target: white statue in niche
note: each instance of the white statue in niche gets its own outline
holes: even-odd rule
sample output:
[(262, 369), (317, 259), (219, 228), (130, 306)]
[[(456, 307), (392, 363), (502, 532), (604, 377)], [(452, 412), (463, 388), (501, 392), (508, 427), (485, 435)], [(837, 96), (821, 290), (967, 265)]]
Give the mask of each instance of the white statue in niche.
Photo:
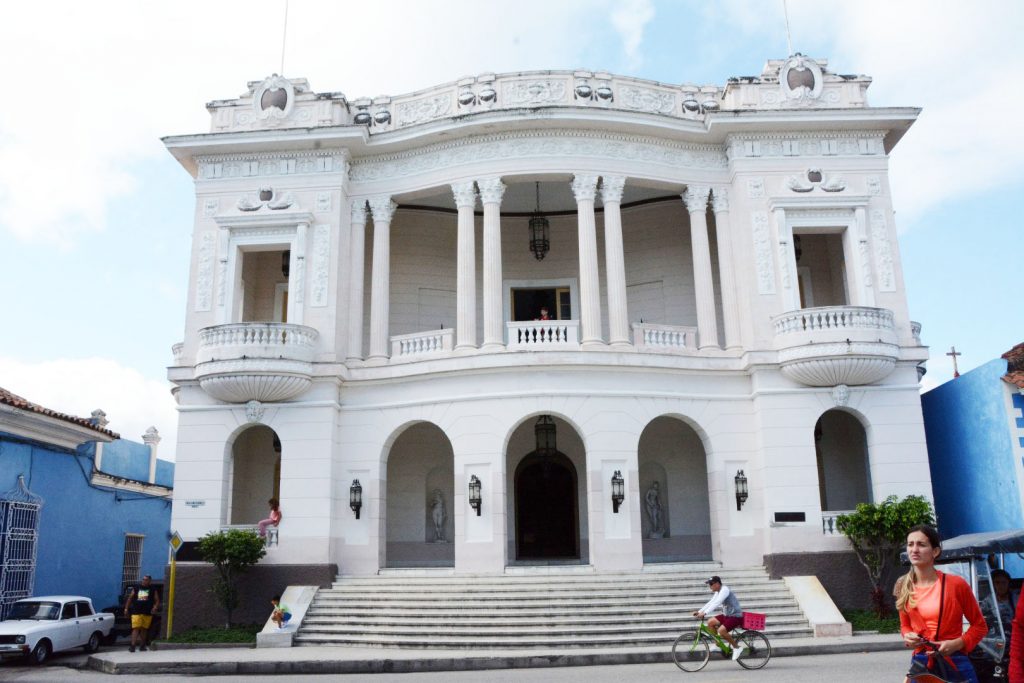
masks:
[(441, 543), (446, 542), (445, 535), (445, 523), (447, 519), (446, 507), (443, 494), (440, 489), (435, 489), (432, 494), (431, 511), (431, 517), (434, 527), (434, 543)]
[(649, 538), (654, 539), (659, 539), (664, 537), (664, 531), (662, 521), (662, 506), (660, 502), (660, 495), (659, 482), (656, 480), (652, 482), (645, 495), (645, 505), (650, 524)]

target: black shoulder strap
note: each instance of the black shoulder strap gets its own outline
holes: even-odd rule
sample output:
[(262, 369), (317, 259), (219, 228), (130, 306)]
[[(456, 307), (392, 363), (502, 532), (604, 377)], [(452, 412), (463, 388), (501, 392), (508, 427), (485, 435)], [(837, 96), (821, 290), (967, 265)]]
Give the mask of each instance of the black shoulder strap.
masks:
[(940, 573), (940, 608), (935, 631), (933, 635), (933, 639), (938, 639), (938, 634), (941, 626), (941, 622), (944, 606), (945, 577), (945, 573)]

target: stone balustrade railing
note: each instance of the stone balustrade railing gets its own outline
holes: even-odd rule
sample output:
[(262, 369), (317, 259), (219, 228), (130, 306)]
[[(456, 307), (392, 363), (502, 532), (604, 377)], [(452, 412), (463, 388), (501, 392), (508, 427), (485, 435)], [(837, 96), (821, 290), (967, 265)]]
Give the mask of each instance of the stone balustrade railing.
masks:
[(697, 350), (697, 328), (671, 325), (647, 323), (632, 323), (634, 345), (638, 350), (649, 351), (682, 352)]
[(535, 321), (507, 322), (508, 348), (515, 348), (548, 347), (555, 346), (569, 348), (578, 347), (579, 343), (578, 338), (579, 322), (575, 320), (553, 320), (551, 321)]
[(397, 359), (434, 353), (452, 351), (454, 330), (449, 328), (434, 331), (413, 333), (391, 337), (392, 350), (391, 355), (392, 359)]
[(855, 510), (846, 510), (842, 511), (822, 511), (822, 530), (824, 535), (829, 536), (841, 536), (842, 534), (837, 527), (837, 521), (840, 516), (845, 515), (853, 514)]
[(818, 331), (861, 330), (874, 329), (892, 331), (894, 327), (892, 311), (888, 309), (854, 306), (833, 306), (802, 309), (785, 313), (773, 318), (775, 336)]
[(236, 346), (278, 346), (312, 348), (318, 339), (318, 333), (314, 328), (284, 323), (247, 322), (221, 325), (204, 328), (199, 333), (201, 347)]

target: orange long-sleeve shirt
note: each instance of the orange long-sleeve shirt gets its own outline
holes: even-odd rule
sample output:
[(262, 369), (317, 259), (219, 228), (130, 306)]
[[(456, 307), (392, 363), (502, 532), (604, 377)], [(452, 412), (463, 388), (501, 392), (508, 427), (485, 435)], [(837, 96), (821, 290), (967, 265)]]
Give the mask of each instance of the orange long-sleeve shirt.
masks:
[[(945, 589), (942, 604), (942, 616), (938, 632), (933, 634), (925, 633), (919, 634), (933, 641), (943, 641), (964, 638), (964, 654), (972, 651), (987, 633), (988, 628), (976, 599), (968, 583), (960, 577), (952, 574), (948, 575), (936, 570), (940, 582), (945, 576)], [(907, 610), (900, 610), (901, 633), (905, 634), (915, 630), (911, 625), (911, 615)], [(962, 623), (965, 618), (970, 623), (967, 631), (963, 632)], [(920, 653), (926, 649), (922, 646), (915, 651)], [(911, 608), (909, 612), (914, 612), (917, 608)]]
[(1018, 601), (1011, 633), (1009, 655), (1009, 683), (1024, 683), (1024, 602)]

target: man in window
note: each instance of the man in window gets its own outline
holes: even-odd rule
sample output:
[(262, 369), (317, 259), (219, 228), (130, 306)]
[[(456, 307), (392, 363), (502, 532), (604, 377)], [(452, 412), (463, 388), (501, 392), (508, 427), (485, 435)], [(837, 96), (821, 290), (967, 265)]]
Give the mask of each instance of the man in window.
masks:
[(152, 585), (151, 575), (145, 575), (141, 583), (133, 586), (129, 589), (124, 608), (125, 615), (130, 615), (131, 621), (131, 639), (129, 651), (134, 652), (138, 643), (142, 651), (147, 650), (147, 634), (152, 622), (152, 614), (160, 609), (160, 594), (158, 589)]

